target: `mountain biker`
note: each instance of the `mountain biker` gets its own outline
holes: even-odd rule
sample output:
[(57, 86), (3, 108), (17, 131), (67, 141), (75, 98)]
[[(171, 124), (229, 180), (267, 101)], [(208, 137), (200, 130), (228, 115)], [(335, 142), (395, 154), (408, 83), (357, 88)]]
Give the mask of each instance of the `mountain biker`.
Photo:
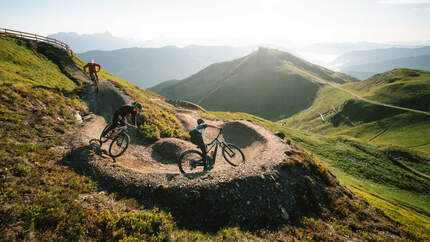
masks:
[(202, 119), (198, 119), (196, 128), (190, 131), (189, 133), (191, 137), (191, 142), (195, 144), (201, 149), (203, 156), (203, 160), (207, 165), (206, 164), (206, 169), (211, 169), (210, 164), (207, 164), (207, 150), (206, 145), (203, 140), (203, 134), (206, 129), (206, 128), (210, 127), (219, 129), (223, 129), (219, 127), (214, 125), (206, 124), (204, 120)]
[(130, 124), (137, 128), (136, 121), (136, 115), (137, 113), (142, 111), (143, 107), (142, 104), (138, 103), (139, 102), (135, 102), (131, 105), (124, 105), (114, 112), (113, 119), (111, 125), (102, 133), (101, 137), (103, 137), (107, 134), (113, 129), (119, 126), (123, 126), (127, 124), (127, 120), (126, 116), (131, 113), (131, 118), (132, 124)]
[[(91, 62), (86, 64), (83, 68), (83, 70), (85, 73), (87, 68), (89, 71), (90, 76), (91, 78), (93, 74), (96, 79), (97, 80), (92, 80), (98, 82), (99, 78), (97, 73), (101, 70), (101, 66), (98, 64), (93, 60), (91, 60)], [(97, 69), (98, 67), (98, 71)]]

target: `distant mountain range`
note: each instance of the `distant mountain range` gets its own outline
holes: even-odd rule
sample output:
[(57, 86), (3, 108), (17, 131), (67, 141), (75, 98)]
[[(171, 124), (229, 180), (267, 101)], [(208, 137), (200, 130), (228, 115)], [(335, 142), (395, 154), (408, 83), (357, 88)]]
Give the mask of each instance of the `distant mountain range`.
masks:
[(340, 56), (333, 61), (331, 65), (340, 71), (351, 75), (361, 79), (365, 79), (377, 73), (385, 72), (397, 68), (405, 68), (426, 70), (430, 70), (429, 58), (430, 56), (430, 46), (417, 48), (392, 48), (350, 52)]
[(253, 51), (252, 47), (205, 46), (199, 46), (193, 45), (182, 48), (172, 46), (168, 46), (161, 48), (129, 48), (110, 51), (91, 51), (79, 54), (77, 55), (84, 60), (89, 61), (93, 59), (108, 71), (140, 86), (144, 88), (150, 87), (158, 84), (161, 82), (168, 80), (185, 78), (214, 63), (230, 60), (245, 56)]
[(301, 48), (302, 51), (305, 51), (322, 54), (337, 55), (341, 55), (345, 54), (349, 52), (358, 51), (362, 51), (379, 49), (398, 48), (417, 48), (422, 47), (428, 45), (428, 42), (404, 43), (386, 43), (364, 42), (344, 42), (334, 43), (328, 42), (326, 43), (317, 43)]
[(393, 45), (389, 44), (380, 43), (366, 42), (343, 42), (339, 43), (316, 43), (302, 48), (302, 50), (316, 53), (325, 54), (339, 55), (353, 51), (369, 50), (374, 49), (380, 49), (393, 47)]
[(430, 71), (430, 55), (422, 55), (424, 56), (411, 57), (403, 58), (388, 60), (380, 62), (349, 66), (341, 70), (353, 76), (360, 75), (361, 79), (367, 79), (375, 74), (385, 72), (397, 68), (405, 68), (422, 70), (426, 70)]
[(312, 104), (320, 87), (327, 82), (345, 83), (346, 82), (357, 81), (357, 79), (310, 63), (288, 53), (273, 49), (259, 48), (260, 49), (245, 57), (231, 61), (211, 65), (198, 73), (186, 79), (179, 81), (171, 81), (167, 83), (163, 83), (150, 89), (168, 98), (188, 100), (198, 104), (209, 110), (244, 112), (254, 114), (272, 120), (276, 120), (290, 116), (304, 109)]
[(369, 63), (381, 62), (383, 61), (402, 58), (409, 57), (414, 57), (424, 55), (430, 55), (430, 45), (425, 47), (417, 48), (397, 48), (379, 49), (363, 51), (355, 51), (344, 54), (336, 58), (332, 63), (332, 65), (337, 65), (343, 67), (355, 65), (359, 65)]
[(60, 32), (60, 33), (49, 35), (47, 36), (59, 40), (69, 45), (74, 52), (79, 53), (91, 50), (111, 50), (124, 48), (137, 47), (142, 47), (153, 46), (155, 43), (152, 41), (142, 41), (123, 38), (116, 37), (108, 32), (103, 33), (87, 34), (79, 34), (72, 32)]

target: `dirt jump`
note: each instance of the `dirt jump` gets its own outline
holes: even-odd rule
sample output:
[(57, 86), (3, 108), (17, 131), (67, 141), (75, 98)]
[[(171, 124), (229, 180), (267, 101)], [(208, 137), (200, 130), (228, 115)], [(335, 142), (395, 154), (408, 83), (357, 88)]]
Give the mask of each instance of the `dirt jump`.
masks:
[[(139, 140), (138, 136), (131, 132), (131, 143), (125, 153), (114, 160), (106, 154), (106, 145), (96, 149), (88, 143), (93, 139), (98, 139), (103, 129), (112, 118), (113, 111), (122, 105), (131, 103), (132, 99), (108, 80), (102, 80), (99, 93), (91, 92), (90, 86), (87, 87), (83, 98), (92, 114), (83, 117), (83, 122), (70, 142), (71, 152), (64, 160), (80, 173), (91, 176), (105, 190), (119, 194), (125, 197), (133, 197), (146, 208), (157, 207), (172, 214), (181, 226), (211, 231), (227, 226), (238, 226), (251, 229), (274, 227), (299, 220), (303, 216), (318, 217), (322, 212), (322, 206), (330, 206), (334, 197), (353, 196), (350, 192), (339, 186), (336, 179), (329, 172), (322, 173), (317, 170), (310, 174), (309, 168), (297, 162), (291, 162), (289, 156), (295, 152), (288, 144), (268, 130), (249, 121), (239, 120), (225, 123), (221, 121), (206, 121), (223, 127), (224, 141), (233, 143), (240, 147), (244, 153), (246, 161), (244, 165), (234, 167), (230, 165), (219, 154), (213, 170), (191, 178), (180, 173), (177, 163), (178, 158), (183, 151), (198, 148), (188, 141), (172, 138), (163, 138), (152, 144), (147, 144)], [(199, 115), (195, 110), (172, 106), (160, 100), (150, 100), (155, 105), (168, 105), (175, 110), (177, 118), (185, 131), (194, 128)], [(217, 130), (208, 128), (204, 138), (207, 142), (216, 135)], [(81, 82), (88, 83), (88, 79)], [(333, 191), (328, 195), (329, 190)]]

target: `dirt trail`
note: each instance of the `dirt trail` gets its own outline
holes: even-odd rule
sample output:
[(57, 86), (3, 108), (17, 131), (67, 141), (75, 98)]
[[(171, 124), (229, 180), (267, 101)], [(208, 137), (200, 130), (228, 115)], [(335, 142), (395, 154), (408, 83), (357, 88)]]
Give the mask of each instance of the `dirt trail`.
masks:
[[(219, 121), (212, 121), (208, 120), (207, 122), (224, 127), (224, 138), (226, 142), (233, 143), (239, 146), (245, 154), (246, 160), (246, 167), (256, 167), (267, 162), (267, 160), (276, 160), (280, 161), (285, 156), (282, 151), (289, 150), (289, 146), (284, 143), (281, 139), (265, 129), (248, 121), (238, 121), (227, 123)], [(116, 164), (125, 168), (131, 169), (140, 173), (180, 175), (176, 160), (180, 154), (178, 151), (176, 154), (160, 154), (155, 147), (162, 145), (176, 146), (180, 152), (190, 149), (196, 149), (196, 146), (189, 142), (176, 139), (161, 139), (153, 145), (145, 145), (138, 142), (132, 142), (126, 152), (115, 160)], [(80, 131), (81, 145), (87, 145), (91, 139), (98, 138), (103, 129), (106, 125), (106, 120), (110, 120), (113, 107), (132, 102), (130, 98), (117, 90), (110, 82), (104, 80), (100, 93), (90, 98), (86, 98), (91, 111), (101, 115), (93, 115), (87, 119)], [(187, 110), (176, 107), (177, 117), (184, 129), (188, 131), (196, 126), (196, 120), (200, 117), (196, 111)], [(227, 171), (231, 171), (235, 169), (226, 162), (222, 156), (221, 150), (218, 150), (217, 159), (215, 167), (210, 173), (214, 176), (219, 172)], [(217, 134), (218, 130), (214, 129), (208, 128), (204, 138), (206, 142), (210, 142)], [(107, 153), (109, 142), (102, 146), (102, 150)], [(108, 97), (113, 99), (107, 103)], [(108, 158), (105, 154), (103, 158)], [(133, 140), (135, 136), (131, 135)]]

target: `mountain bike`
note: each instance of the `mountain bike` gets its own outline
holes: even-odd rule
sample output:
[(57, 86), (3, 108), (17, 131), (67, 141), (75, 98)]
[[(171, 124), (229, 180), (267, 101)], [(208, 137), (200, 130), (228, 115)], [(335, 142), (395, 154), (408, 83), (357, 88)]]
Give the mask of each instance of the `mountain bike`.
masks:
[(90, 78), (93, 82), (95, 85), (97, 94), (99, 91), (99, 87), (98, 83), (99, 81), (95, 73), (94, 72), (90, 72)]
[[(109, 140), (113, 140), (112, 141), (109, 147), (109, 155), (114, 158), (121, 156), (127, 149), (130, 141), (130, 137), (128, 133), (128, 128), (129, 126), (133, 127), (133, 125), (128, 124), (124, 124), (126, 125), (119, 126), (113, 129), (103, 136), (100, 136), (100, 140), (99, 140), (101, 145), (104, 143), (108, 142)], [(112, 124), (108, 122), (108, 124), (104, 129), (102, 133), (102, 135), (106, 129)]]
[(227, 143), (221, 138), (222, 130), (221, 128), (220, 131), (214, 140), (207, 145), (207, 153), (211, 155), (211, 150), (214, 149), (212, 153), (212, 157), (207, 156), (207, 160), (212, 162), (210, 165), (206, 164), (209, 162), (204, 162), (203, 155), (200, 151), (194, 150), (188, 150), (182, 153), (178, 161), (179, 170), (185, 175), (195, 174), (204, 172), (209, 170), (213, 168), (215, 164), (218, 148), (220, 145), (224, 159), (232, 166), (237, 166), (241, 165), (245, 163), (245, 157), (243, 153), (239, 147), (231, 143)]

